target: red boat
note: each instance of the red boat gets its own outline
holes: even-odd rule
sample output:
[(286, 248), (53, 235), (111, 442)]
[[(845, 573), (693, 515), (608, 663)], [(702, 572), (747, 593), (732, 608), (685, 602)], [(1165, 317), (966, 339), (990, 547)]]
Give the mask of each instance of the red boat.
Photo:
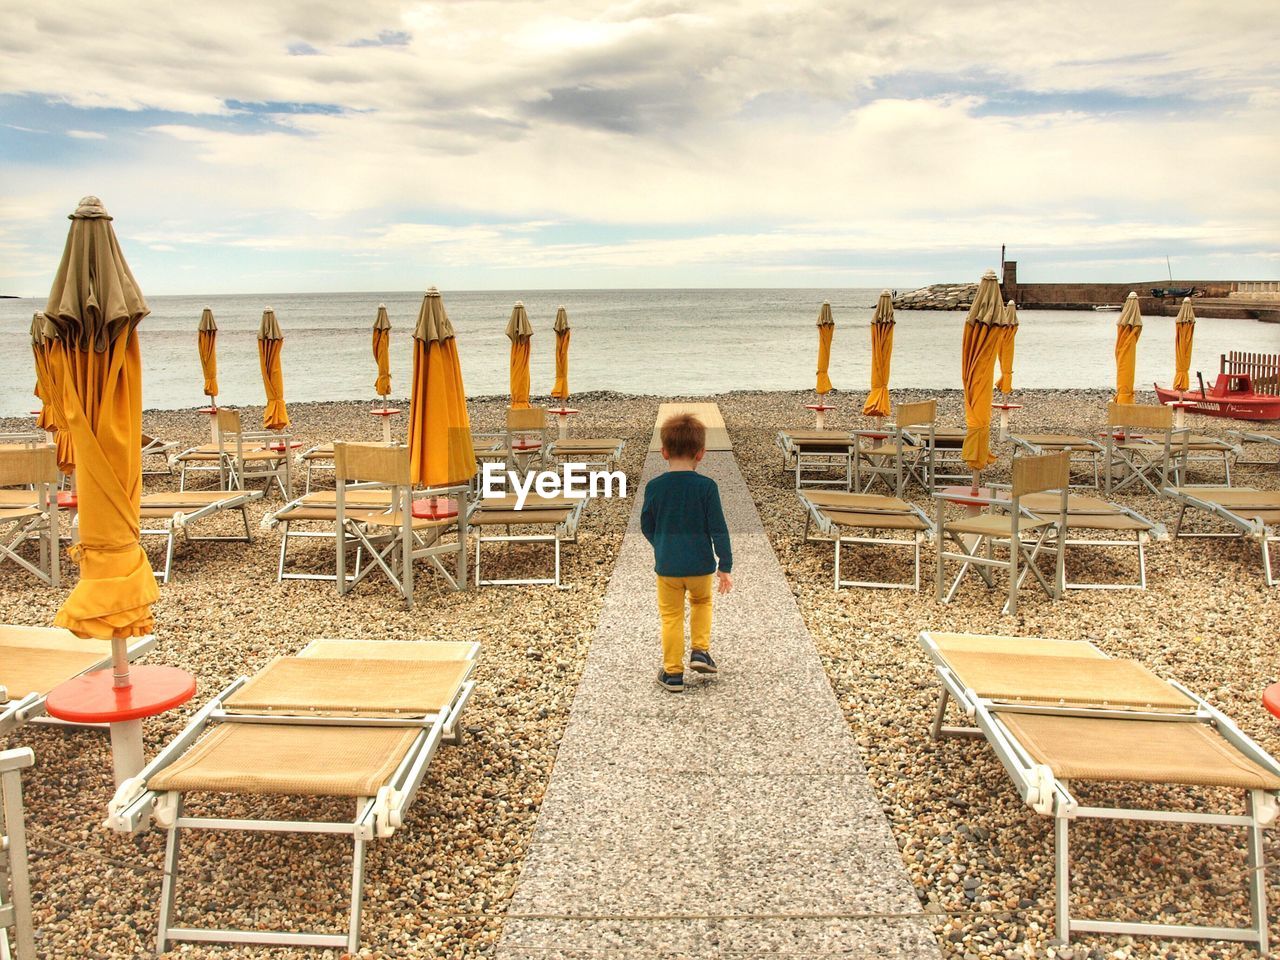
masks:
[(1186, 409), (1193, 413), (1244, 420), (1280, 420), (1280, 396), (1256, 393), (1249, 374), (1220, 373), (1213, 387), (1205, 390), (1203, 377), (1198, 374), (1201, 387), (1197, 390), (1180, 391), (1155, 385), (1155, 390), (1161, 403), (1172, 401), (1192, 401), (1195, 405)]

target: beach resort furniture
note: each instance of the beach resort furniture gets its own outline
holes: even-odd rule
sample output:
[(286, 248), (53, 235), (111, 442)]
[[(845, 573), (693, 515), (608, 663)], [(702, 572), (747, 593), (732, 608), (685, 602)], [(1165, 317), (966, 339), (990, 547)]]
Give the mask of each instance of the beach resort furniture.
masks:
[[(180, 445), (175, 441), (166, 441), (141, 433), (141, 453), (143, 460), (143, 475), (173, 475), (173, 464), (170, 459), (172, 452)], [(148, 457), (152, 460), (158, 457), (163, 467), (154, 467), (147, 469)]]
[[(63, 628), (0, 625), (0, 736), (8, 735), (29, 721), (45, 715), (45, 701), (49, 692), (66, 681), (91, 671), (111, 666), (111, 644), (99, 639), (81, 639)], [(132, 660), (149, 651), (156, 641), (152, 635), (130, 641), (127, 657)]]
[(850, 431), (827, 430), (789, 429), (778, 432), (777, 442), (783, 453), (783, 471), (794, 473), (796, 491), (806, 487), (821, 486), (825, 487), (836, 486), (848, 492), (853, 484), (853, 462), (857, 440)]
[[(830, 491), (801, 491), (800, 500), (807, 512), (804, 533), (805, 542), (829, 542), (834, 544), (834, 563), (833, 586), (837, 591), (843, 586), (882, 588), (919, 589), (920, 577), (921, 545), (934, 528), (920, 507), (895, 497)], [(842, 547), (855, 544), (873, 547), (899, 546), (909, 548), (913, 555), (913, 579), (908, 582), (892, 582), (842, 579)], [(820, 536), (811, 536), (811, 530), (816, 527)]]
[[(253, 541), (248, 512), (248, 503), (264, 496), (263, 491), (219, 490), (215, 491), (183, 491), (142, 494), (140, 508), (142, 525), (140, 535), (166, 536), (165, 563), (160, 581), (167, 584), (170, 579), (177, 537), (180, 532), (186, 542), (234, 541), (248, 543)], [(210, 535), (192, 536), (191, 529), (194, 525), (221, 513), (239, 511), (244, 529), (244, 535)]]
[[(1067, 527), (1069, 455), (1065, 452), (1032, 457), (1019, 457), (1013, 461), (1011, 486), (1008, 498), (942, 491), (935, 492), (936, 512), (935, 528), (937, 545), (935, 580), (937, 600), (949, 604), (966, 573), (974, 571), (989, 588), (994, 587), (993, 569), (1008, 571), (1008, 597), (1003, 612), (1012, 615), (1017, 613), (1018, 592), (1028, 570), (1051, 599), (1059, 599), (1064, 591), (1064, 540)], [(989, 512), (951, 521), (944, 518), (944, 506), (948, 502), (991, 507)], [(1051, 491), (1057, 493), (1057, 507), (1049, 510), (1047, 502), (1038, 514), (1030, 514), (1023, 501), (1026, 496)], [(949, 589), (944, 585), (945, 560), (958, 561), (962, 564)], [(1050, 581), (1036, 563), (1041, 555), (1052, 555), (1056, 564)], [(954, 552), (947, 549), (948, 539), (954, 546)], [(1019, 564), (1025, 564), (1023, 573), (1019, 573)]]
[[(1169, 407), (1123, 403), (1108, 402), (1108, 428), (1105, 438), (1105, 494), (1107, 498), (1135, 483), (1140, 483), (1158, 496), (1169, 481), (1170, 473), (1176, 474), (1175, 459), (1187, 455), (1182, 445), (1188, 433), (1174, 431), (1172, 411)], [(1176, 432), (1179, 438), (1176, 447), (1174, 440)], [(1134, 429), (1145, 431), (1141, 434), (1133, 433)]]
[(292, 479), (289, 434), (277, 431), (243, 431), (239, 410), (223, 407), (214, 414), (218, 435), (217, 442), (191, 448), (177, 455), (173, 460), (180, 470), (179, 489), (185, 491), (188, 472), (215, 472), (219, 475), (219, 489), (244, 489), (246, 482), (265, 479), (267, 490), (274, 481), (287, 501), (292, 498)]
[[(0, 446), (0, 489), (0, 509), (0, 563), (11, 561), (50, 586), (57, 587), (60, 581), (59, 516), (57, 487), (60, 477), (56, 460), (56, 447), (44, 444), (37, 446)], [(32, 561), (22, 554), (22, 548), (32, 541), (36, 544), (36, 556)]]
[[(323, 947), (356, 954), (359, 944), (366, 844), (392, 836), (412, 809), (428, 766), (442, 741), (458, 740), (459, 718), (471, 694), (476, 644), (403, 641), (319, 640), (294, 657), (278, 657), (252, 677), (238, 677), (196, 713), (188, 725), (137, 776), (121, 784), (109, 805), (108, 827), (133, 835), (153, 821), (167, 832), (156, 951), (164, 953), (175, 940)], [(209, 830), (344, 835), (353, 841), (350, 907), (345, 933), (177, 927), (177, 889), (181, 873), (181, 839), (184, 832)], [(355, 802), (351, 820), (263, 819), (222, 815), (216, 796), (228, 794), (256, 796), (344, 797)], [(199, 873), (189, 873), (185, 879), (198, 884)]]
[(519, 472), (526, 472), (535, 461), (540, 465), (545, 465), (547, 448), (550, 438), (550, 431), (545, 408), (539, 407), (516, 408), (511, 406), (507, 409), (505, 437), (507, 457), (510, 468)]
[[(336, 581), (336, 549), (328, 551), (328, 559), (333, 561), (332, 574), (287, 570), (289, 548), (292, 541), (320, 539), (337, 543), (337, 519), (336, 490), (313, 492), (291, 501), (263, 518), (261, 525), (264, 529), (279, 527), (281, 535), (276, 581), (293, 580), (311, 580)], [(358, 519), (363, 512), (372, 515), (387, 512), (391, 506), (391, 493), (387, 490), (349, 490), (345, 491), (345, 512), (348, 520)], [(355, 573), (359, 572), (363, 550), (357, 546)]]
[(312, 493), (313, 473), (317, 471), (332, 474), (334, 468), (334, 442), (324, 442), (304, 449), (296, 458), (296, 467), (303, 471), (304, 483), (304, 494)]
[[(1237, 466), (1270, 465), (1280, 467), (1280, 429), (1251, 428), (1240, 430), (1229, 430), (1227, 434), (1242, 451), (1242, 455), (1238, 456), (1235, 462)], [(1271, 447), (1276, 455), (1275, 459), (1256, 458), (1252, 459), (1243, 459), (1243, 449), (1246, 444), (1258, 444)]]
[(907, 436), (909, 440), (925, 447), (929, 465), (929, 476), (931, 487), (947, 481), (960, 482), (971, 479), (972, 471), (962, 458), (962, 450), (967, 431), (964, 427), (935, 426), (928, 435), (922, 430), (907, 430)]
[[(1166, 682), (1132, 660), (1111, 659), (1090, 642), (923, 632), (919, 639), (942, 685), (931, 736), (970, 736), (986, 738), (1022, 799), (1037, 814), (1054, 818), (1056, 935), (1065, 944), (1077, 932), (1240, 941), (1253, 944), (1264, 957), (1269, 951), (1262, 829), (1274, 821), (1280, 801), (1280, 764), (1240, 731), (1224, 714), (1177, 682)], [(1125, 820), (1245, 828), (1248, 869), (1246, 879), (1251, 923), (1243, 928), (1079, 918), (1071, 915), (1069, 827), (1081, 819)], [(1211, 813), (1182, 799), (1163, 809), (1154, 799), (1144, 808), (1085, 805), (1072, 790), (1076, 782), (1222, 788), (1243, 796), (1243, 813)], [(973, 725), (955, 728), (944, 723), (951, 698)], [(1112, 868), (1132, 861), (1117, 853), (1106, 861)]]
[[(1260, 547), (1265, 583), (1274, 587), (1280, 580), (1274, 567), (1271, 554), (1272, 546), (1280, 542), (1280, 491), (1265, 491), (1254, 488), (1166, 487), (1163, 493), (1179, 504), (1179, 512), (1174, 528), (1174, 538), (1225, 539), (1229, 538), (1255, 540)], [(1218, 530), (1185, 530), (1184, 525), (1188, 508), (1208, 515), (1219, 522)]]
[(566, 438), (554, 439), (549, 448), (548, 456), (560, 463), (570, 462), (583, 464), (588, 468), (597, 468), (607, 470), (614, 470), (618, 469), (625, 445), (625, 439), (616, 437), (592, 438)]
[[(561, 547), (563, 543), (576, 541), (578, 527), (586, 500), (560, 497), (543, 497), (531, 492), (519, 510), (516, 495), (479, 499), (467, 519), (475, 545), (474, 580), (477, 586), (506, 585), (553, 585), (558, 588), (565, 588), (561, 581)], [(550, 544), (553, 552), (553, 575), (547, 578), (483, 579), (481, 569), (481, 553), (483, 544)], [(506, 532), (493, 532), (496, 528)]]
[(1105, 456), (1105, 448), (1097, 440), (1079, 435), (1065, 434), (1010, 434), (1009, 438), (1013, 445), (1014, 457), (1025, 454), (1035, 456), (1053, 452), (1070, 451), (1073, 468), (1082, 466), (1092, 474), (1092, 483), (1076, 483), (1072, 486), (1089, 486), (1095, 489), (1100, 486), (1100, 462)]
[[(34, 755), (29, 747), (0, 751), (0, 836), (0, 956), (17, 960), (36, 960), (32, 914), (20, 772), (34, 763)], [(8, 930), (13, 930), (12, 942)]]
[[(1168, 535), (1163, 525), (1149, 519), (1126, 506), (1089, 496), (1070, 494), (1067, 499), (1065, 529), (1060, 531), (1060, 544), (1065, 554), (1067, 546), (1091, 549), (1134, 549), (1137, 556), (1137, 582), (1073, 582), (1065, 578), (1066, 567), (1064, 559), (1064, 589), (1146, 589), (1146, 546), (1153, 539), (1165, 539)], [(1060, 497), (1057, 493), (1036, 493), (1023, 496), (1021, 505), (1031, 516), (1052, 519), (1059, 513)], [(1093, 536), (1089, 538), (1072, 538), (1083, 531)]]
[[(414, 562), (424, 558), (452, 589), (466, 589), (467, 546), (466, 542), (467, 484), (424, 491), (416, 500), (410, 479), (410, 452), (406, 445), (334, 443), (335, 466), (335, 521), (338, 540), (336, 555), (338, 593), (345, 594), (371, 572), (381, 570), (410, 609), (413, 605)], [(359, 499), (352, 514), (347, 513), (348, 494), (383, 490), (390, 496), (387, 511), (372, 512), (362, 508)], [(358, 566), (350, 578), (345, 574), (348, 545), (355, 544), (369, 561), (362, 571)], [(454, 566), (452, 573), (442, 561), (452, 557)]]
[(854, 491), (868, 494), (877, 479), (889, 489), (894, 497), (902, 498), (909, 483), (914, 480), (925, 490), (931, 490), (933, 485), (933, 444), (938, 401), (931, 400), (899, 404), (895, 410), (894, 423), (885, 431), (855, 431)]

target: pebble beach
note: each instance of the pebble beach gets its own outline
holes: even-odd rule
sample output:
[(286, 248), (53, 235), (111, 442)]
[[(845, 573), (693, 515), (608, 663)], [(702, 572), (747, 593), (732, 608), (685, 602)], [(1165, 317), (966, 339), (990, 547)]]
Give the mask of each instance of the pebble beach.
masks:
[[(983, 741), (932, 741), (928, 736), (938, 685), (916, 638), (921, 629), (1085, 639), (1182, 682), (1220, 708), (1268, 751), (1280, 754), (1280, 725), (1259, 704), (1263, 687), (1280, 677), (1280, 590), (1264, 586), (1257, 544), (1232, 541), (1162, 541), (1149, 547), (1147, 591), (1073, 591), (1056, 604), (1027, 588), (1016, 618), (1000, 614), (1001, 598), (970, 581), (949, 606), (934, 601), (928, 564), (921, 592), (831, 589), (831, 547), (803, 542), (804, 517), (774, 438), (782, 427), (809, 426), (811, 392), (732, 392), (698, 399), (719, 403), (744, 477), (862, 755), (917, 895), (930, 916), (944, 957), (962, 960), (993, 958), (1234, 958), (1258, 955), (1242, 945), (1083, 935), (1068, 948), (1052, 948), (1052, 822), (1030, 812)], [(281, 504), (278, 496), (251, 505), (255, 542), (180, 545), (173, 575), (155, 608), (158, 643), (146, 662), (183, 666), (199, 679), (195, 701), (145, 724), (149, 756), (179, 731), (197, 707), (227, 683), (320, 636), (480, 641), (482, 651), (462, 744), (440, 750), (404, 829), (368, 849), (362, 957), (491, 957), (530, 837), (633, 502), (594, 500), (564, 561), (565, 592), (542, 586), (446, 592), (424, 575), (411, 613), (372, 577), (341, 600), (330, 583), (275, 581), (278, 535), (258, 528), (263, 515)], [(30, 724), (0, 746), (31, 745), (38, 765), (24, 781), (39, 950), (43, 957), (130, 958), (151, 955), (164, 834), (121, 837), (99, 827), (112, 789), (107, 737)], [(1233, 925), (1247, 912), (1242, 834), (1213, 828), (1093, 822), (1073, 828), (1074, 908), (1078, 914), (1141, 919), (1178, 911), (1177, 921)], [(350, 848), (337, 838), (215, 835), (191, 839), (179, 916), (232, 926), (333, 927), (343, 923)], [(636, 482), (660, 398), (581, 393), (575, 433), (627, 438), (623, 467)], [(1014, 431), (1095, 432), (1105, 420), (1106, 391), (1019, 391)], [(291, 404), (294, 435), (308, 445), (337, 438), (379, 440), (365, 403)], [(67, 590), (37, 590), (30, 579), (10, 573), (0, 579), (0, 623), (48, 624)], [(191, 446), (208, 440), (208, 422), (193, 411), (147, 411), (143, 431)], [(168, 955), (195, 958), (339, 956), (333, 952), (186, 944)], [(959, 391), (893, 391), (896, 403), (937, 396), (942, 424), (964, 424)], [(1176, 507), (1129, 489), (1117, 499), (1172, 529)], [(836, 393), (829, 427), (862, 428), (861, 393)], [(1237, 801), (1208, 791), (1161, 789), (1155, 799), (1186, 808), (1211, 800), (1224, 811)], [(497, 430), (507, 399), (472, 400), (473, 429)], [(1236, 484), (1280, 488), (1280, 471), (1274, 465), (1239, 469)], [(1133, 788), (1096, 788), (1081, 797), (1144, 805), (1154, 798)], [(1280, 845), (1268, 836), (1268, 898), (1280, 903)], [(320, 813), (317, 805), (254, 800), (254, 813)], [(1117, 576), (1111, 560), (1081, 556), (1071, 574)], [(1008, 480), (1009, 445), (1001, 443), (989, 480)], [(518, 553), (489, 560), (516, 576), (530, 560)], [(1190, 417), (1196, 430), (1220, 434), (1226, 423)], [(176, 479), (147, 477), (146, 490), (176, 489)], [(904, 576), (907, 566), (878, 560), (887, 576)], [(161, 539), (150, 538), (152, 564), (162, 563)], [(750, 665), (723, 664), (723, 682)], [(328, 549), (316, 548), (317, 569), (330, 559)], [(27, 425), (0, 419), (0, 431)]]

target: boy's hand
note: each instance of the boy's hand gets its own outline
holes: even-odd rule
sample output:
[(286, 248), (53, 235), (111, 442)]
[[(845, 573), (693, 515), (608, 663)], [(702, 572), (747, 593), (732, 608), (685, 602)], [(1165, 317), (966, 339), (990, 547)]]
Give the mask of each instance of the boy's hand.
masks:
[(730, 574), (722, 571), (717, 571), (717, 592), (722, 595), (729, 593), (732, 589), (733, 583), (732, 578)]

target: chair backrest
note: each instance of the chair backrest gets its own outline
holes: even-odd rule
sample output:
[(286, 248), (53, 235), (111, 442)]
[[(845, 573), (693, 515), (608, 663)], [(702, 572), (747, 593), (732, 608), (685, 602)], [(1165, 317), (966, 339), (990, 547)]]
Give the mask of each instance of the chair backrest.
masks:
[(934, 423), (937, 415), (937, 403), (936, 398), (924, 401), (899, 404), (896, 408), (896, 423), (899, 428)]
[(1027, 494), (1053, 490), (1067, 490), (1069, 483), (1070, 451), (1049, 454), (1014, 458), (1012, 473), (1012, 497), (1018, 498)]
[(403, 445), (391, 446), (376, 444), (334, 442), (334, 465), (336, 481), (340, 484), (358, 481), (408, 487), (410, 483), (410, 456), (408, 447)]
[(40, 446), (0, 448), (0, 487), (4, 487), (34, 484), (56, 484), (59, 478), (55, 446), (45, 444)]
[(1170, 407), (1141, 404), (1123, 404), (1112, 401), (1108, 405), (1108, 425), (1112, 427), (1171, 430), (1173, 423), (1173, 411)]
[(221, 406), (216, 412), (216, 421), (219, 434), (237, 434), (241, 432), (241, 418), (238, 410)]
[(507, 432), (513, 432), (543, 430), (546, 424), (546, 408), (536, 407), (525, 408), (507, 408)]

